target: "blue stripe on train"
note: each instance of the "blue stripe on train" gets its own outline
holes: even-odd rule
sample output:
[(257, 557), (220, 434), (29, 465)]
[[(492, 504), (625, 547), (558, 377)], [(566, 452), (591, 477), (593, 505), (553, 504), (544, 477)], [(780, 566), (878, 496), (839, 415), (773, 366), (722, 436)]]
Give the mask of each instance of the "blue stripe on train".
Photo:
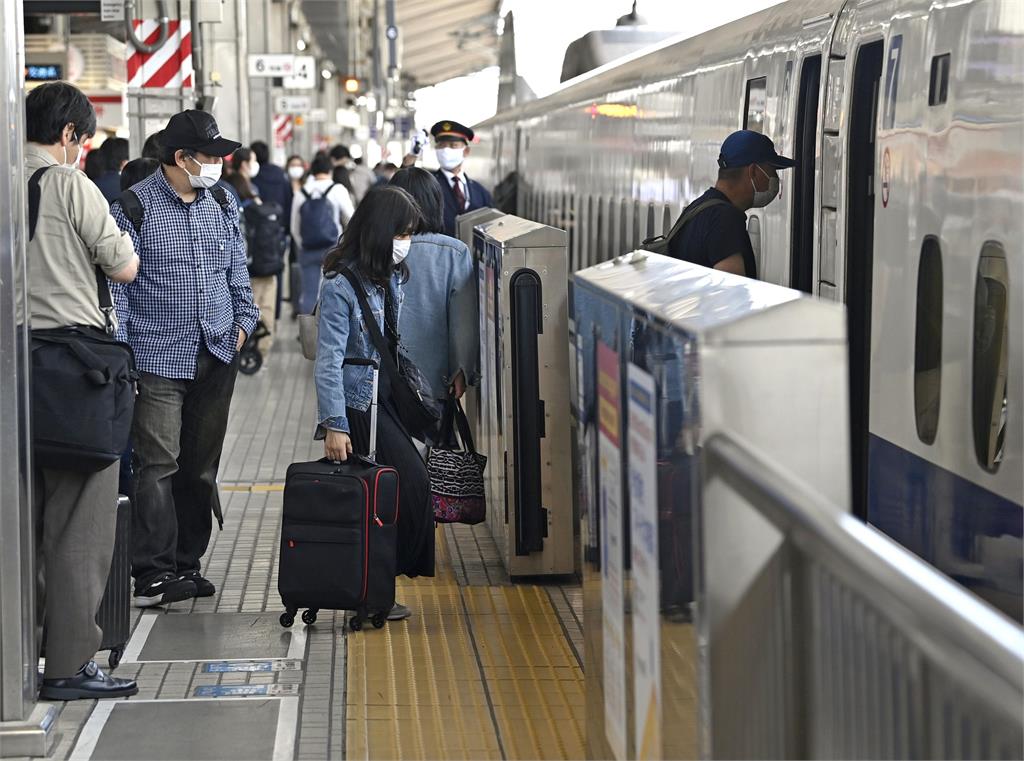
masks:
[(1024, 593), (1024, 544), (1022, 540), (1024, 508), (877, 436), (870, 435), (869, 464), (868, 521), (882, 531), (1018, 621), (1022, 619), (1022, 597)]

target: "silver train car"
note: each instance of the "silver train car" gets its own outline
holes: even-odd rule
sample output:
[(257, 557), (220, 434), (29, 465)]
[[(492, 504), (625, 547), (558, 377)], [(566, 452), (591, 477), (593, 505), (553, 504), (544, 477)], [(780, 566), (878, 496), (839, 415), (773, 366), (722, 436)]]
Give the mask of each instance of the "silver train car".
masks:
[(1017, 620), (1022, 617), (1022, 523), (1024, 519), (1024, 261), (1020, 255), (1024, 232), (1024, 4), (1018, 0), (848, 0), (793, 0), (688, 40), (677, 38), (572, 80), (553, 94), (479, 124), (480, 145), (468, 167), (470, 175), (491, 183), (503, 209), (569, 230), (573, 271), (636, 248), (642, 239), (666, 231), (686, 203), (715, 182), (720, 142), (735, 129), (762, 130), (800, 166), (782, 174), (783, 193), (772, 205), (748, 213), (748, 228), (762, 278), (848, 305), (853, 502), (855, 512)]

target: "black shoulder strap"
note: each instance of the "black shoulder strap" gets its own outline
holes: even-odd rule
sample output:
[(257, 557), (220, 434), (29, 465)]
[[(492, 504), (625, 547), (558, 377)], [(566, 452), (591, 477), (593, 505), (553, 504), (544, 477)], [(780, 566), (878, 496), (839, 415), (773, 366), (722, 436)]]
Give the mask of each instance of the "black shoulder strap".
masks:
[(208, 190), (214, 198), (225, 211), (229, 208), (230, 204), (227, 193), (223, 187), (215, 185)]
[(141, 233), (145, 213), (144, 208), (137, 194), (132, 189), (125, 189), (119, 196), (118, 200), (121, 205), (122, 209), (137, 233)]
[(402, 379), (397, 365), (379, 325), (377, 323), (370, 306), (364, 289), (355, 274), (347, 267), (342, 269), (341, 273), (351, 285), (356, 294), (364, 320), (372, 341), (380, 357), (380, 364), (388, 374), (393, 383), (401, 383)]
[(642, 244), (648, 244), (660, 240), (671, 240), (675, 238), (683, 228), (699, 214), (703, 211), (711, 207), (719, 205), (729, 205), (728, 201), (718, 198), (712, 198), (702, 202), (691, 208), (681, 215), (667, 233), (644, 240)]
[(308, 200), (311, 199), (311, 194), (307, 191), (305, 187), (301, 187), (300, 191), (304, 197)]
[[(35, 171), (29, 180), (28, 187), (29, 241), (33, 239), (37, 223), (41, 198), (40, 180), (42, 176), (52, 165), (42, 167)], [(95, 266), (94, 271), (97, 288), (97, 295), (99, 307), (104, 316), (106, 325), (106, 331), (109, 335), (114, 333), (112, 314), (114, 309), (106, 276), (99, 266)]]
[(321, 197), (326, 199), (328, 197), (330, 193), (333, 189), (338, 183), (333, 183), (332, 181), (332, 183), (323, 193)]

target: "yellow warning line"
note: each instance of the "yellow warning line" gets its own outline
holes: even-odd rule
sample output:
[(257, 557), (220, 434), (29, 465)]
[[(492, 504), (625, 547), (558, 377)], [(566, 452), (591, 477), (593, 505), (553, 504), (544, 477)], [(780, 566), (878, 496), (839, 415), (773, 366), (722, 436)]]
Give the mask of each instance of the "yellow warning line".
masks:
[(556, 611), (542, 588), (528, 585), (512, 587), (458, 587), (443, 531), (438, 532), (436, 578), (398, 581), (398, 599), (413, 608), (413, 617), (405, 622), (389, 624), (383, 631), (368, 630), (348, 635), (346, 752), (349, 759), (560, 759), (584, 757), (584, 697), (582, 673), (561, 628)]

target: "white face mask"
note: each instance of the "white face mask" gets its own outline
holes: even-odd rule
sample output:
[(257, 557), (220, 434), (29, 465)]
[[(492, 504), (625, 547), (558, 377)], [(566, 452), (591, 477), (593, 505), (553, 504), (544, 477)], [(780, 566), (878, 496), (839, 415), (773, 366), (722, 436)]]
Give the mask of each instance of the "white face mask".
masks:
[(195, 163), (200, 166), (200, 175), (194, 175), (187, 172), (191, 186), (198, 189), (210, 189), (220, 180), (222, 172), (222, 164), (205, 164), (192, 157), (188, 157)]
[(751, 178), (752, 187), (754, 191), (752, 208), (761, 208), (766, 206), (774, 200), (779, 195), (781, 188), (781, 184), (778, 177), (770, 177), (759, 165), (755, 165), (758, 170), (765, 174), (769, 181), (769, 186), (767, 190), (761, 191), (757, 190), (756, 186)]
[(78, 152), (74, 160), (70, 162), (68, 160), (67, 146), (63, 146), (64, 154), (64, 164), (62, 165), (72, 168), (78, 168), (82, 154), (82, 148), (77, 135), (73, 132), (73, 139), (76, 144), (78, 144)]
[(254, 177), (258, 175), (260, 170), (260, 163), (255, 159), (250, 160), (250, 177)]
[(296, 180), (300, 180), (304, 176), (305, 172), (304, 168), (300, 166), (290, 166), (287, 171), (290, 178)]
[(393, 242), (393, 262), (396, 266), (402, 263), (408, 255), (412, 243), (411, 239), (395, 239)]
[(465, 158), (465, 148), (441, 148), (435, 150), (436, 157), (441, 167), (449, 171), (453, 170), (462, 164)]

